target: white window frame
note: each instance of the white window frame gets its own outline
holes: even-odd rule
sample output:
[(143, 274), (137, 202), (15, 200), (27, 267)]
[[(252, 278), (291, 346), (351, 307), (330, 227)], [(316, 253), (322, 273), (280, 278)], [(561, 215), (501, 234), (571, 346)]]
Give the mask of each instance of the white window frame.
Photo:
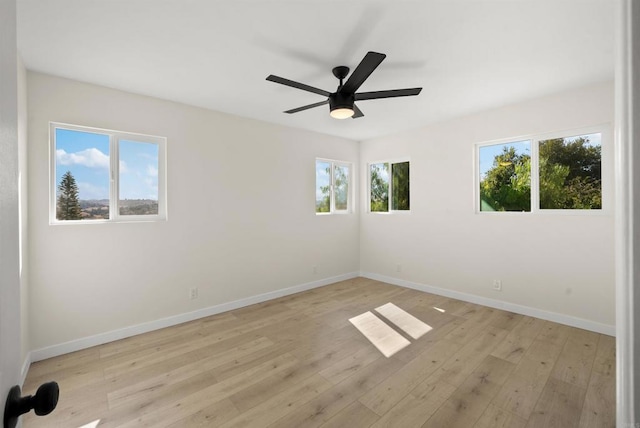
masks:
[[(474, 209), (477, 214), (488, 215), (527, 215), (533, 213), (533, 195), (534, 191), (533, 184), (534, 179), (533, 178), (534, 162), (537, 164), (537, 158), (534, 160), (534, 147), (535, 142), (531, 136), (522, 136), (520, 137), (488, 141), (475, 144), (474, 157), (474, 166), (472, 169), (474, 172), (474, 184), (475, 188), (474, 193)], [(485, 147), (513, 143), (524, 142), (526, 141), (530, 142), (531, 158), (531, 211), (480, 211), (480, 148)]]
[[(166, 147), (167, 139), (164, 137), (99, 128), (55, 122), (50, 122), (49, 133), (50, 182), (49, 187), (49, 222), (53, 225), (118, 223), (129, 222), (150, 222), (167, 220), (167, 200)], [(83, 132), (103, 134), (109, 136), (110, 185), (109, 190), (109, 219), (75, 220), (57, 220), (56, 215), (57, 196), (56, 169), (56, 129), (62, 129)], [(119, 163), (119, 144), (121, 140), (143, 143), (157, 144), (158, 148), (158, 215), (120, 215), (119, 210)]]
[[(315, 214), (320, 216), (337, 214), (340, 215), (353, 213), (353, 183), (353, 163), (325, 158), (316, 158), (314, 166), (319, 162), (331, 163), (330, 178), (330, 208), (329, 212), (315, 212)], [(347, 179), (347, 210), (339, 210), (335, 208), (335, 167), (337, 166), (348, 167), (349, 173)], [(315, 188), (317, 191), (317, 181), (315, 184)]]
[[(591, 216), (609, 215), (611, 211), (613, 192), (609, 178), (612, 153), (613, 138), (610, 124), (603, 124), (593, 126), (538, 134), (534, 134), (504, 139), (483, 142), (475, 144), (473, 161), (474, 187), (474, 210), (476, 214), (487, 215), (583, 215)], [(541, 141), (558, 138), (567, 138), (592, 134), (601, 133), (601, 151), (602, 209), (540, 209), (539, 154), (539, 145)], [(531, 146), (531, 211), (480, 211), (480, 157), (479, 153), (481, 147), (512, 143), (530, 140)]]
[[(392, 214), (411, 214), (412, 186), (411, 187), (412, 178), (411, 159), (407, 157), (403, 158), (389, 159), (377, 161), (372, 161), (367, 163), (367, 212), (373, 214), (389, 215)], [(371, 211), (371, 166), (375, 164), (380, 164), (383, 163), (389, 163), (389, 203), (388, 201), (389, 206), (388, 211)], [(409, 176), (410, 210), (393, 210), (392, 207), (393, 188), (392, 183), (392, 164), (405, 163), (406, 162), (410, 163), (409, 172)]]

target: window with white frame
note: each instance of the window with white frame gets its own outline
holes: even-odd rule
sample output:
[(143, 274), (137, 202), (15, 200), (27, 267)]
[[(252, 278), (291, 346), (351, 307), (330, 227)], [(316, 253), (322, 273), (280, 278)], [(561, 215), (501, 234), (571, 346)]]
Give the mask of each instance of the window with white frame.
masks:
[(479, 146), (478, 150), (480, 185), (479, 211), (531, 211), (531, 141), (527, 140)]
[(321, 159), (316, 159), (316, 214), (345, 213), (350, 212), (351, 188), (351, 164), (344, 162)]
[(383, 162), (373, 163), (369, 165), (369, 177), (370, 203), (369, 207), (371, 212), (410, 211), (410, 161), (403, 161), (401, 162)]
[(568, 132), (543, 136), (535, 136), (527, 140), (494, 144), (481, 144), (477, 146), (477, 162), (479, 183), (476, 207), (479, 212), (504, 211), (528, 211), (573, 210), (602, 210), (602, 140), (604, 134), (602, 130), (587, 130), (582, 132)]
[(166, 218), (166, 173), (165, 168), (166, 138), (57, 123), (51, 123), (50, 129), (51, 149), (51, 178), (50, 219), (52, 223), (67, 222), (83, 223), (113, 221), (137, 221), (162, 220)]

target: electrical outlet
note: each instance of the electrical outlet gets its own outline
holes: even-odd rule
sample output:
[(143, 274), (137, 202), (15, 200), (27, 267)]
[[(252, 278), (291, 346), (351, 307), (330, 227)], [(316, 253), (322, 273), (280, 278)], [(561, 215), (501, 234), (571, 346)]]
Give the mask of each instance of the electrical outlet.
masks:
[(502, 291), (502, 285), (501, 280), (497, 279), (494, 279), (493, 282), (493, 290), (498, 291)]
[(400, 264), (396, 264), (396, 272), (402, 272), (402, 265)]
[(190, 288), (189, 293), (189, 297), (192, 301), (193, 300), (198, 298), (198, 289), (197, 287), (195, 288)]

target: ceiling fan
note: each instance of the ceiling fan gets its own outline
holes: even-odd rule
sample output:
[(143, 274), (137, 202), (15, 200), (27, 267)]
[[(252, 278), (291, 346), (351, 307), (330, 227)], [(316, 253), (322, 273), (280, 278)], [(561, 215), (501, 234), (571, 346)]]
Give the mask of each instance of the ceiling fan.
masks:
[(338, 119), (357, 118), (364, 116), (361, 110), (355, 105), (355, 101), (359, 101), (383, 98), (411, 96), (418, 95), (423, 88), (416, 88), (376, 91), (370, 92), (356, 92), (364, 82), (385, 58), (385, 54), (369, 51), (344, 84), (343, 82), (351, 70), (346, 66), (338, 66), (332, 69), (334, 76), (339, 79), (340, 83), (337, 90), (333, 93), (301, 83), (273, 75), (269, 75), (266, 80), (325, 96), (327, 99), (323, 101), (292, 109), (284, 112), (290, 114), (295, 113), (327, 104), (329, 104), (331, 117)]

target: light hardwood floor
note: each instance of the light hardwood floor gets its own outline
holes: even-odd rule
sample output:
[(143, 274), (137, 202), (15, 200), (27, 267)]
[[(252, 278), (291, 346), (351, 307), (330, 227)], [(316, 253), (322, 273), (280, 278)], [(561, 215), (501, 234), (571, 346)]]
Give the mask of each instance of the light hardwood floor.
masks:
[[(359, 277), (317, 289), (34, 363), (29, 371), (23, 392), (32, 394), (40, 383), (55, 379), (61, 387), (58, 408), (48, 417), (24, 416), (24, 426), (77, 428), (99, 419), (98, 428), (123, 427), (407, 427), (615, 427), (615, 338), (550, 322), (399, 287)], [(347, 320), (390, 301), (431, 326), (433, 330), (416, 340), (406, 336), (412, 344), (387, 359)]]

